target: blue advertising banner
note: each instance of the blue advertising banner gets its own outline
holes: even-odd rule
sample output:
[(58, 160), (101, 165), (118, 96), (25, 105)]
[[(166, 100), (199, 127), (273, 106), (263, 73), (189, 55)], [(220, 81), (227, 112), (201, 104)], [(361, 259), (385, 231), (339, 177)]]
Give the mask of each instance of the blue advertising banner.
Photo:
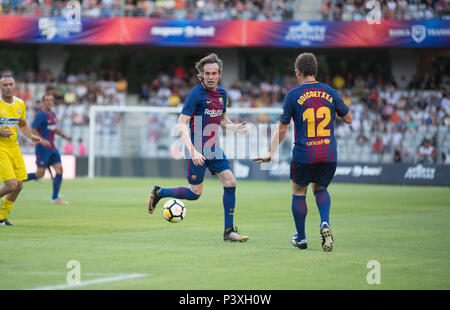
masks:
[(29, 17), (0, 15), (0, 41), (38, 43), (86, 44), (93, 45), (145, 45), (168, 46), (217, 47), (392, 47), (450, 47), (450, 20), (421, 20), (413, 21), (381, 20), (379, 24), (370, 24), (365, 21), (335, 22), (327, 21), (305, 21), (283, 22), (231, 20), (223, 21), (169, 20), (134, 17), (100, 18), (81, 18), (78, 22), (62, 17)]

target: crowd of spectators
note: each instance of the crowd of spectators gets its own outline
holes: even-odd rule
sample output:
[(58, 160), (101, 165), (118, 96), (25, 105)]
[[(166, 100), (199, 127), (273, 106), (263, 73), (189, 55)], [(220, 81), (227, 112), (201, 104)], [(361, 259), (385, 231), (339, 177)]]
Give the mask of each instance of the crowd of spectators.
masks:
[[(56, 77), (48, 70), (36, 72), (30, 69), (15, 76), (18, 87), (16, 95), (24, 100), (30, 113), (36, 113), (40, 108), (40, 98), (33, 98), (32, 94), (36, 94), (35, 87), (45, 85), (46, 89), (53, 92), (55, 99), (55, 111), (59, 120), (71, 118), (73, 125), (88, 125), (88, 107), (93, 104), (102, 105), (125, 105), (128, 84), (122, 73), (111, 70), (102, 70), (97, 73), (93, 70), (75, 74), (63, 72)], [(7, 68), (0, 73), (3, 74), (15, 74)]]
[[(22, 73), (16, 74), (7, 68), (0, 71), (0, 75), (11, 74), (16, 78), (16, 96), (24, 100), (27, 110), (27, 117), (31, 123), (35, 114), (41, 109), (40, 98), (38, 94), (42, 95), (45, 91), (49, 91), (53, 92), (55, 100), (54, 111), (61, 126), (67, 125), (66, 131), (73, 132), (75, 127), (82, 128), (86, 128), (89, 123), (89, 105), (126, 105), (128, 89), (128, 83), (121, 72), (117, 72), (113, 70), (100, 70), (98, 73), (93, 70), (82, 72), (76, 74), (63, 72), (55, 77), (49, 70), (45, 70), (37, 72), (31, 69)], [(121, 115), (117, 113), (105, 113), (100, 115), (98, 121), (102, 130), (109, 131), (114, 131), (117, 126), (113, 126), (121, 122)], [(32, 144), (26, 139), (22, 137), (21, 144), (30, 149)], [(77, 149), (81, 149), (85, 148), (79, 140)], [(85, 150), (80, 153), (85, 153)]]
[[(127, 16), (173, 19), (229, 20), (233, 19), (252, 20), (274, 20), (279, 21), (292, 19), (295, 7), (296, 0), (78, 0), (81, 4), (81, 17), (104, 17)], [(66, 3), (68, 1), (48, 0), (0, 0), (0, 14), (15, 14), (35, 16), (64, 16)]]
[[(410, 20), (433, 19), (439, 19), (450, 18), (450, 6), (447, 0), (378, 0), (380, 7), (379, 15), (380, 19)], [(369, 12), (373, 11), (374, 6), (367, 7), (368, 0), (325, 0), (321, 8), (320, 12), (323, 20), (347, 21), (358, 20), (365, 20)]]
[[(269, 20), (278, 21), (293, 20), (296, 10), (301, 10), (297, 0), (80, 0), (82, 17), (105, 17), (128, 16), (170, 19), (227, 20), (239, 19), (244, 20)], [(408, 20), (450, 18), (450, 6), (446, 0), (376, 0), (380, 5), (380, 18), (385, 19)], [(0, 14), (10, 14), (34, 16), (64, 16), (67, 1), (57, 0), (0, 0)], [(325, 20), (340, 20), (344, 21), (363, 20), (372, 9), (367, 7), (368, 0), (324, 0), (318, 13)]]
[[(350, 106), (354, 119), (352, 125), (340, 124), (335, 131), (337, 138), (344, 138), (352, 132), (358, 133), (356, 143), (361, 146), (370, 144), (373, 153), (380, 154), (393, 154), (396, 162), (402, 161), (402, 157), (408, 160), (420, 160), (420, 156), (405, 147), (404, 140), (405, 134), (414, 135), (423, 128), (445, 126), (450, 127), (450, 78), (446, 74), (437, 80), (435, 75), (431, 76), (425, 75), (423, 79), (413, 77), (408, 83), (403, 76), (397, 83), (392, 77), (386, 81), (379, 77), (375, 79), (370, 73), (365, 79), (360, 76), (355, 79), (348, 77), (345, 81), (345, 86), (337, 87), (336, 82), (342, 80), (338, 77), (332, 80), (332, 85), (338, 89), (346, 104)], [(433, 135), (434, 141), (428, 141), (436, 147), (436, 131)]]
[[(350, 107), (354, 120), (351, 125), (337, 123), (335, 134), (338, 138), (348, 137), (351, 133), (355, 133), (355, 141), (359, 146), (369, 145), (375, 154), (394, 153), (395, 161), (401, 161), (402, 157), (419, 158), (417, 154), (405, 153), (403, 142), (405, 133), (414, 134), (423, 126), (450, 126), (450, 76), (434, 73), (412, 78), (408, 80), (404, 77), (397, 80), (372, 74), (353, 76), (352, 74), (318, 77), (319, 80), (331, 85), (337, 89), (346, 104)], [(106, 105), (126, 105), (127, 81), (120, 72), (103, 70), (98, 72), (90, 71), (74, 74), (63, 72), (55, 78), (50, 71), (36, 72), (29, 70), (16, 76), (18, 87), (17, 96), (25, 100), (30, 118), (39, 110), (39, 98), (32, 98), (34, 85), (45, 85), (53, 90), (55, 95), (55, 111), (59, 120), (70, 120), (71, 126), (86, 126), (89, 122), (89, 106), (93, 104)], [(253, 76), (245, 81), (237, 81), (228, 87), (229, 107), (280, 107), (286, 93), (298, 84), (295, 77), (273, 74), (260, 78)], [(155, 77), (142, 85), (138, 98), (138, 104), (148, 106), (178, 107), (182, 105), (189, 92), (198, 82), (196, 75), (187, 69), (179, 66), (167, 71), (160, 71)], [(113, 131), (121, 121), (121, 113), (102, 113), (98, 121), (102, 128)], [(167, 127), (162, 119), (153, 117), (149, 121), (149, 126), (159, 130), (153, 130), (151, 139), (158, 140), (158, 131)], [(272, 123), (277, 121), (278, 114), (256, 116), (252, 121)], [(7, 68), (0, 73), (11, 73)], [(437, 141), (431, 141), (435, 148)]]
[[(392, 77), (386, 78), (370, 73), (365, 76), (354, 76), (350, 73), (344, 76), (338, 75), (332, 77), (326, 76), (318, 79), (337, 89), (344, 101), (351, 109), (354, 119), (352, 125), (338, 124), (335, 133), (338, 138), (344, 138), (353, 133), (357, 133), (356, 142), (359, 146), (370, 145), (372, 152), (378, 154), (393, 153), (396, 160), (401, 162), (401, 157), (415, 158), (415, 154), (403, 149), (403, 138), (405, 133), (415, 134), (421, 126), (450, 126), (450, 77), (446, 75), (428, 74), (420, 78), (414, 76), (409, 81), (403, 76), (397, 81)], [(280, 107), (284, 97), (288, 91), (298, 85), (295, 77), (276, 74), (257, 79), (256, 75), (246, 81), (237, 81), (228, 88), (229, 106), (234, 107)], [(181, 67), (174, 70), (159, 73), (157, 77), (148, 83), (143, 84), (139, 101), (141, 105), (158, 106), (181, 106), (189, 91), (199, 82), (194, 74), (187, 74)], [(256, 116), (254, 122), (276, 122), (278, 115), (263, 115)]]

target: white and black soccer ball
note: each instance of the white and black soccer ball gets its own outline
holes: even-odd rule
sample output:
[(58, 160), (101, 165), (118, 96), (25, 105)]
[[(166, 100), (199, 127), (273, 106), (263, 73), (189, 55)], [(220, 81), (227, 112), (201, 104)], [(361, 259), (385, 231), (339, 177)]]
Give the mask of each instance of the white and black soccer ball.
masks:
[(186, 210), (185, 206), (183, 202), (177, 199), (171, 199), (164, 203), (162, 210), (164, 218), (168, 221), (172, 223), (177, 223), (181, 221), (185, 218), (186, 214)]

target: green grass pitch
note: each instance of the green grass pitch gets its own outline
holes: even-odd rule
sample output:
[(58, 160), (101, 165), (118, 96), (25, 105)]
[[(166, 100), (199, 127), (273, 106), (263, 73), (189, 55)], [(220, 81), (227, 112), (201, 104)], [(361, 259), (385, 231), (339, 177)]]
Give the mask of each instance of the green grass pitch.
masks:
[[(329, 254), (320, 248), (319, 215), (311, 190), (307, 195), (308, 211), (306, 230), (309, 249), (302, 251), (290, 245), (290, 239), (295, 231), (291, 213), (291, 186), (289, 182), (238, 181), (235, 225), (251, 239), (245, 243), (227, 243), (222, 240), (223, 230), (222, 187), (217, 179), (210, 178), (205, 180), (203, 195), (195, 202), (185, 201), (187, 215), (184, 221), (175, 224), (166, 222), (161, 213), (162, 201), (153, 215), (147, 214), (145, 206), (150, 186), (155, 184), (172, 187), (186, 185), (185, 179), (101, 178), (92, 180), (80, 178), (73, 180), (64, 180), (62, 188), (63, 198), (71, 202), (68, 206), (50, 205), (51, 185), (49, 179), (39, 183), (27, 182), (9, 218), (15, 227), (0, 227), (0, 289), (28, 289), (50, 287), (67, 284), (68, 262), (72, 260), (80, 261), (81, 283), (92, 283), (76, 289), (137, 289), (160, 290), (259, 289), (263, 290), (342, 289), (450, 289), (450, 191), (448, 187), (389, 186), (333, 183), (328, 190), (332, 198), (331, 223), (336, 246)], [(366, 265), (371, 259), (379, 262), (381, 284), (367, 284), (367, 274), (373, 270)], [(138, 278), (125, 278), (134, 274), (145, 275)], [(120, 277), (115, 282), (106, 279)]]

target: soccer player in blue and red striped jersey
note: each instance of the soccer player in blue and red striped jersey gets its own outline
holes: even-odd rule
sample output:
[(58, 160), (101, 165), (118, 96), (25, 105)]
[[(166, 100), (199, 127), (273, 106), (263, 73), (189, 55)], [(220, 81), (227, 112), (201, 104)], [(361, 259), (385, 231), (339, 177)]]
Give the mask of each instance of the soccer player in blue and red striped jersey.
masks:
[(147, 204), (147, 211), (152, 214), (159, 200), (167, 197), (191, 200), (198, 200), (202, 192), (204, 176), (207, 167), (212, 174), (217, 175), (223, 186), (224, 192), (223, 196), (224, 218), (224, 241), (248, 241), (248, 236), (239, 234), (234, 227), (234, 221), (236, 181), (231, 169), (230, 164), (219, 144), (218, 128), (222, 127), (243, 134), (247, 132), (248, 128), (244, 123), (233, 123), (226, 115), (227, 92), (218, 84), (221, 76), (223, 63), (216, 54), (210, 54), (199, 61), (196, 65), (200, 82), (188, 95), (185, 102), (178, 121), (178, 130), (188, 153), (187, 164), (187, 177), (190, 187), (164, 188), (153, 186)]
[(337, 163), (337, 147), (334, 135), (334, 122), (336, 118), (348, 124), (352, 122), (351, 113), (335, 89), (326, 84), (315, 81), (318, 67), (316, 57), (311, 53), (302, 53), (297, 58), (295, 64), (295, 72), (300, 85), (288, 92), (283, 103), (283, 111), (277, 129), (273, 134), (269, 151), (265, 156), (253, 159), (258, 162), (267, 162), (273, 160), (278, 145), (284, 139), (287, 128), (292, 119), (294, 123), (295, 139), (291, 163), (291, 178), (293, 187), (292, 206), (292, 212), (297, 232), (291, 239), (291, 244), (301, 249), (307, 249), (307, 242), (305, 232), (305, 222), (307, 211), (306, 199), (307, 187), (311, 183), (321, 218), (320, 231), (322, 238), (322, 247), (324, 251), (331, 251), (333, 247), (333, 238), (331, 232), (329, 219), (331, 200), (327, 188), (334, 176)]
[(61, 158), (59, 153), (55, 146), (54, 141), (55, 134), (59, 135), (70, 142), (70, 137), (63, 133), (57, 127), (56, 115), (52, 110), (54, 102), (54, 97), (51, 92), (47, 92), (43, 95), (42, 104), (42, 110), (37, 113), (32, 124), (33, 133), (43, 138), (41, 144), (37, 144), (35, 148), (37, 169), (35, 173), (28, 173), (28, 180), (36, 180), (43, 177), (47, 168), (53, 167), (56, 173), (53, 179), (53, 193), (50, 202), (56, 204), (68, 205), (68, 202), (59, 198), (59, 193), (62, 181), (63, 170), (61, 162)]

